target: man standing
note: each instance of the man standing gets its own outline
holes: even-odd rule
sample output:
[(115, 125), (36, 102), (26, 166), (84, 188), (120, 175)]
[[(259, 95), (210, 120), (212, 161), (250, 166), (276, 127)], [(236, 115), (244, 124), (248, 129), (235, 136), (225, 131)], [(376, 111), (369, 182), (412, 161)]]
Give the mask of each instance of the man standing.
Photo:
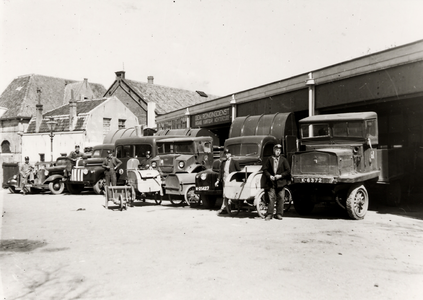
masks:
[(29, 158), (27, 155), (25, 158), (25, 163), (21, 165), (20, 169), (21, 181), (21, 188), (23, 189), (26, 183), (27, 185), (28, 181), (33, 181), (34, 179), (34, 168), (29, 162)]
[(281, 156), (282, 147), (279, 143), (273, 147), (274, 156), (268, 158), (264, 163), (262, 168), (263, 172), (266, 177), (267, 181), (268, 194), (269, 198), (269, 203), (267, 213), (265, 220), (270, 221), (273, 217), (275, 203), (276, 201), (276, 213), (275, 218), (282, 221), (283, 215), (283, 210), (285, 194), (284, 188), (288, 183), (290, 176), (290, 167), (287, 159)]
[(108, 157), (104, 158), (102, 166), (103, 167), (105, 168), (105, 172), (104, 170), (105, 176), (106, 186), (109, 186), (112, 182), (112, 186), (116, 186), (117, 182), (116, 171), (117, 169), (122, 163), (119, 159), (113, 156), (113, 152), (109, 150), (108, 151)]
[[(240, 171), (241, 169), (238, 162), (232, 159), (230, 150), (225, 148), (224, 153), (226, 157), (226, 160), (221, 163), (220, 166), (219, 174), (216, 182), (215, 183), (216, 188), (218, 186), (221, 181), (222, 183), (222, 187), (224, 187), (224, 183), (226, 179), (229, 174), (236, 171)], [(218, 212), (218, 215), (226, 213), (225, 208), (224, 200), (220, 209)], [(222, 197), (225, 197), (224, 193)]]
[(80, 147), (79, 145), (75, 145), (75, 150), (70, 152), (70, 153), (67, 157), (68, 159), (64, 173), (65, 173), (65, 177), (70, 177), (72, 168), (75, 164), (78, 158), (82, 157), (83, 155), (80, 151)]

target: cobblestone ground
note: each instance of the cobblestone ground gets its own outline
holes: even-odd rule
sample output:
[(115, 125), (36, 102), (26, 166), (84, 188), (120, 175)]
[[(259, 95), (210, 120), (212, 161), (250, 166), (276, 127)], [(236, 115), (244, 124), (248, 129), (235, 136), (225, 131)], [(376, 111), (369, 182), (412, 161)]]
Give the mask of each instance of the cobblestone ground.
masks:
[(105, 210), (103, 197), (86, 192), (80, 195), (59, 195), (45, 194), (33, 195), (11, 194), (6, 190), (0, 190), (2, 218), (0, 259), (3, 299), (268, 299), (423, 299), (423, 207), (420, 195), (397, 208), (388, 208), (373, 201), (364, 221), (347, 220), (336, 207), (317, 207), (309, 217), (298, 216), (292, 207), (282, 221), (274, 220), (266, 223), (254, 213), (241, 213), (238, 217), (217, 216), (215, 210), (197, 209), (175, 206), (167, 201), (155, 206), (154, 201), (140, 202), (126, 211)]

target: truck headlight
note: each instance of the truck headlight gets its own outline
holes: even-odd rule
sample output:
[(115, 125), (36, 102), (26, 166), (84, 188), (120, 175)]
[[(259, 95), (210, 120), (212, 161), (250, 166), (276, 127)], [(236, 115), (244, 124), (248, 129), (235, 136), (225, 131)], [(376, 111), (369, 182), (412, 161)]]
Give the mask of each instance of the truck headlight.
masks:
[(185, 162), (184, 161), (180, 161), (178, 164), (179, 168), (182, 169), (185, 167)]
[(123, 169), (119, 169), (119, 173), (121, 176), (124, 172), (124, 170)]
[(44, 170), (44, 175), (47, 176), (48, 176), (49, 172), (48, 170)]
[(87, 175), (88, 173), (88, 169), (84, 169), (83, 172), (84, 175)]
[(206, 173), (202, 173), (200, 176), (201, 180), (206, 180), (207, 176), (207, 174)]

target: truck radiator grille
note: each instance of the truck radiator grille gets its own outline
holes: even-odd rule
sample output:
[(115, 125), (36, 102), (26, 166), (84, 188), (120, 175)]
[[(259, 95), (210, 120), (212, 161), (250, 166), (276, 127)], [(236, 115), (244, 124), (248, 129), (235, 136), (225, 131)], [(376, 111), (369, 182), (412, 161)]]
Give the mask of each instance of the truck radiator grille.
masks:
[(299, 156), (300, 170), (302, 174), (329, 174), (331, 171), (331, 161), (330, 157), (331, 155), (327, 153), (312, 152), (310, 153), (304, 153)]
[(69, 180), (74, 181), (83, 181), (83, 169), (72, 169), (71, 179)]

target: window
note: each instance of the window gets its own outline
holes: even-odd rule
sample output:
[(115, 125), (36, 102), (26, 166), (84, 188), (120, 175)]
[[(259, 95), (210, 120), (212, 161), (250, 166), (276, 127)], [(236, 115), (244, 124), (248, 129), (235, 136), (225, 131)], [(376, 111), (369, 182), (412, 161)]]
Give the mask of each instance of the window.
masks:
[(110, 132), (111, 118), (103, 118), (103, 134), (108, 134)]
[(124, 129), (126, 128), (125, 125), (126, 120), (122, 119), (119, 119), (118, 122), (118, 129)]
[(2, 142), (1, 147), (1, 152), (4, 153), (11, 153), (10, 146), (10, 145), (9, 141), (6, 140)]

